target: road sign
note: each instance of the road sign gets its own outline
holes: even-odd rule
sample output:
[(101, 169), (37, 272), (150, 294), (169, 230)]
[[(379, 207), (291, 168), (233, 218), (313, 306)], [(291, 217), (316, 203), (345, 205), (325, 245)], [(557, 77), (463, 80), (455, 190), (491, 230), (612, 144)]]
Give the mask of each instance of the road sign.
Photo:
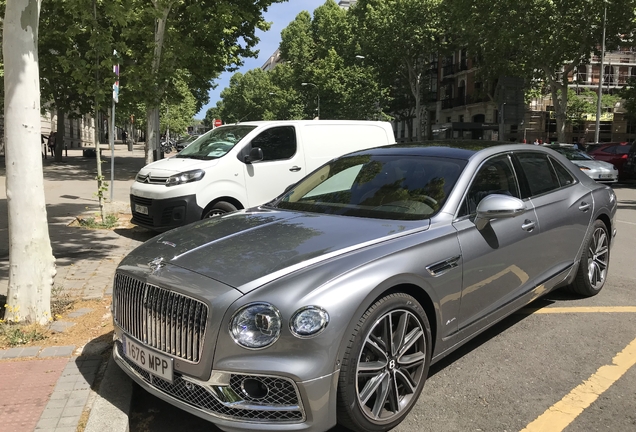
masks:
[(218, 127), (222, 125), (222, 120), (220, 119), (214, 119), (214, 127)]
[(118, 103), (119, 89), (119, 81), (115, 81), (114, 85), (113, 86), (113, 98), (114, 102)]

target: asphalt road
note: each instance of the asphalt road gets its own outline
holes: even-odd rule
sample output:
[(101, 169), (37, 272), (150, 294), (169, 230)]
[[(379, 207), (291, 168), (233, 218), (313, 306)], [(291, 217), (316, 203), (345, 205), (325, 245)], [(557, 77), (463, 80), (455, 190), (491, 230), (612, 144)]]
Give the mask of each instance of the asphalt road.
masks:
[[(405, 421), (394, 430), (399, 432), (426, 431), (522, 431), (527, 432), (550, 431), (584, 432), (605, 430), (622, 432), (636, 430), (636, 340), (636, 275), (634, 242), (636, 238), (636, 184), (614, 186), (619, 202), (617, 222), (618, 235), (612, 251), (609, 276), (603, 291), (594, 298), (579, 299), (559, 291), (552, 293), (529, 306), (536, 310), (523, 310), (500, 323), (433, 367), (418, 402)], [(187, 430), (191, 432), (220, 430), (209, 423), (175, 408), (135, 386), (130, 422), (130, 432)], [(332, 432), (344, 430), (336, 427)]]

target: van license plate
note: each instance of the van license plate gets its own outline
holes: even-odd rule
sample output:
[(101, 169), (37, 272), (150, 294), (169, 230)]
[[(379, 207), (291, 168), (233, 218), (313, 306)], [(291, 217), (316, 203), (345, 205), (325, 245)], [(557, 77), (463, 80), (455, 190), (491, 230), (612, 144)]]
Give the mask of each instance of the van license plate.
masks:
[(173, 359), (167, 356), (156, 353), (143, 346), (138, 344), (123, 336), (122, 339), (124, 349), (124, 353), (126, 357), (138, 366), (146, 371), (171, 383), (173, 382)]
[(135, 212), (140, 213), (146, 215), (148, 215), (148, 207), (143, 205), (135, 204), (134, 207)]

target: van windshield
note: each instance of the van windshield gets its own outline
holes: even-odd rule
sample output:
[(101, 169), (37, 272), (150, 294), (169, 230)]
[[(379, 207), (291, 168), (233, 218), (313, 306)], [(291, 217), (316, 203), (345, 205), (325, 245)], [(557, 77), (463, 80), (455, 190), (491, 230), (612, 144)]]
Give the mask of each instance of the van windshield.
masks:
[(187, 158), (207, 160), (218, 159), (226, 154), (251, 131), (257, 126), (239, 125), (228, 125), (216, 128), (199, 137), (175, 156), (178, 158)]

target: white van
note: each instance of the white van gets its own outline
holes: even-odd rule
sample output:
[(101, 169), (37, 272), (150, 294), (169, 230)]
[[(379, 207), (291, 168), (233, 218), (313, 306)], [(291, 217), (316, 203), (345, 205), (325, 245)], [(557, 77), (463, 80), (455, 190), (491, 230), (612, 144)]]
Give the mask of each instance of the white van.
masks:
[(208, 217), (263, 204), (273, 199), (306, 175), (331, 159), (354, 151), (396, 143), (391, 123), (374, 121), (318, 120), (294, 120), (290, 121), (267, 121), (249, 122), (227, 125), (216, 128), (201, 136), (174, 157), (153, 162), (140, 170), (132, 187), (130, 197), (133, 223), (157, 231), (163, 231)]

